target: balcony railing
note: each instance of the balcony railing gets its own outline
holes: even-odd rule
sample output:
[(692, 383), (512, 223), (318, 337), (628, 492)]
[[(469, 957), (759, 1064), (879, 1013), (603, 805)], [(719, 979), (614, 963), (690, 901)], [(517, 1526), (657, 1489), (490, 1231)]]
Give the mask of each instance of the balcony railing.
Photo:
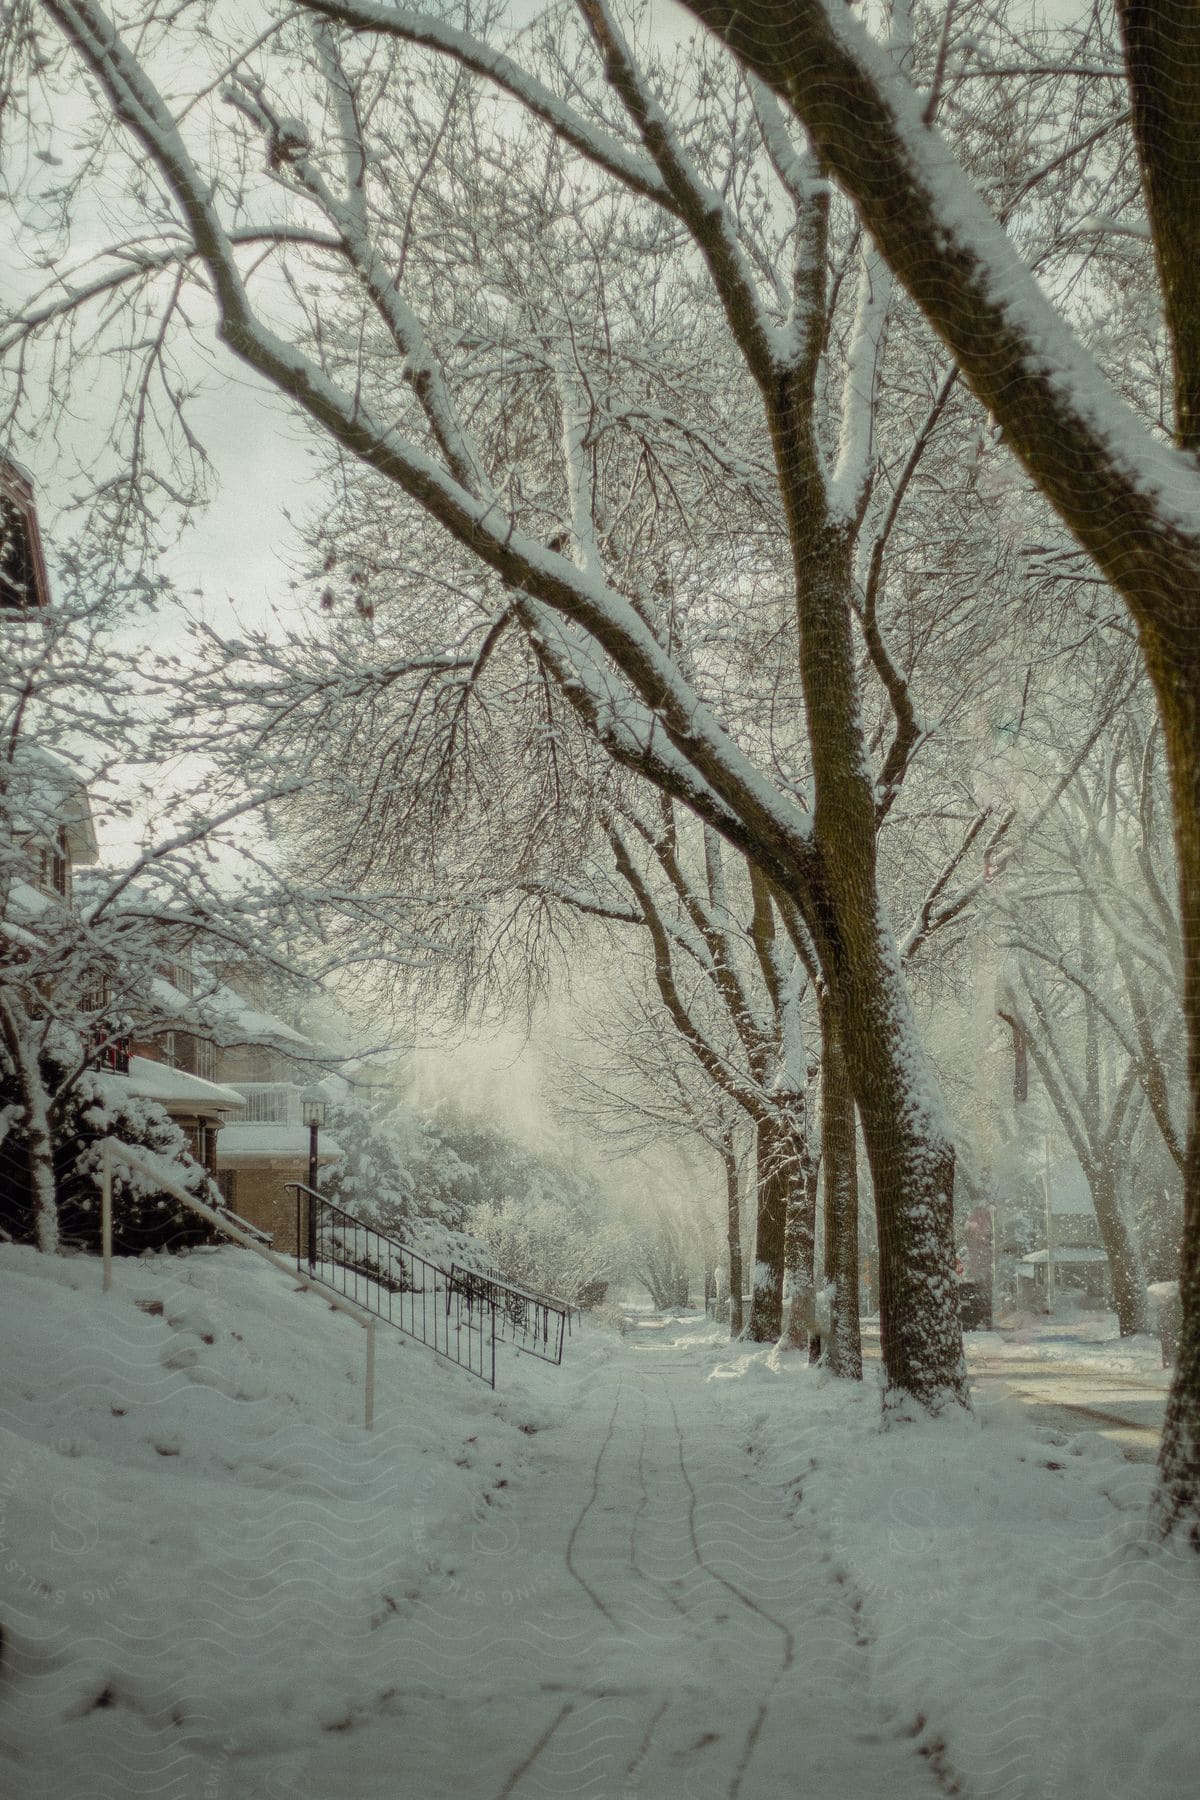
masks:
[(91, 1033), (90, 1045), (93, 1067), (100, 1072), (128, 1075), (130, 1063), (130, 1041), (128, 1037), (109, 1037), (98, 1031)]

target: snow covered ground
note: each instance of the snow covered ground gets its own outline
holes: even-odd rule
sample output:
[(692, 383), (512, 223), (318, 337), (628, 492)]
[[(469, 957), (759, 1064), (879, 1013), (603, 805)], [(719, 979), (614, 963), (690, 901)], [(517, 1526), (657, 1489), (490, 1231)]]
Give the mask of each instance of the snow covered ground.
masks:
[(1068, 1363), (1106, 1373), (1133, 1373), (1165, 1389), (1169, 1386), (1170, 1373), (1163, 1369), (1159, 1335), (1148, 1333), (1121, 1339), (1115, 1314), (1104, 1312), (1063, 1312), (1051, 1318), (1025, 1318), (1000, 1331), (969, 1333), (968, 1348), (991, 1359)]
[(0, 1791), (32, 1800), (283, 1800), (530, 1800), (541, 1795), (637, 1800), (873, 1800), (961, 1793), (979, 1800), (1181, 1800), (1197, 1789), (1200, 1580), (1188, 1564), (1144, 1552), (1137, 1539), (1151, 1477), (1091, 1432), (1068, 1437), (1031, 1426), (1015, 1407), (981, 1407), (980, 1420), (879, 1434), (876, 1393), (845, 1390), (799, 1360), (733, 1346), (701, 1321), (636, 1321), (623, 1339), (594, 1325), (572, 1339), (561, 1371), (502, 1350), (496, 1393), (381, 1327), (376, 1433), (361, 1430), (363, 1332), (233, 1248), (120, 1263), (108, 1297), (95, 1262), (0, 1248)]

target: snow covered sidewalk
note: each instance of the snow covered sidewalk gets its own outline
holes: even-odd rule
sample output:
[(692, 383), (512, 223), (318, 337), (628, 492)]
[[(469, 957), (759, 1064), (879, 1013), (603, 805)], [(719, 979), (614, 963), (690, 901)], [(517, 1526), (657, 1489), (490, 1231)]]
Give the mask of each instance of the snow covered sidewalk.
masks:
[(226, 1250), (119, 1264), (114, 1294), (101, 1296), (97, 1264), (0, 1247), (0, 1627), (0, 1792), (41, 1800), (520, 1800), (584, 1794), (594, 1800), (907, 1800), (958, 1792), (971, 1800), (1182, 1800), (1194, 1792), (1200, 1588), (1193, 1566), (1143, 1554), (1136, 1541), (1150, 1477), (1093, 1434), (1064, 1438), (997, 1406), (975, 1421), (879, 1433), (877, 1393), (833, 1383), (798, 1359), (731, 1345), (701, 1321), (646, 1321), (625, 1340), (594, 1326), (573, 1340), (562, 1371), (505, 1353), (496, 1395), (391, 1333), (381, 1343), (377, 1433), (361, 1431), (362, 1332), (242, 1253)]
[[(872, 1705), (853, 1597), (831, 1577), (826, 1560), (763, 1487), (740, 1440), (728, 1434), (688, 1347), (653, 1347), (602, 1365), (577, 1410), (548, 1439), (503, 1509), (460, 1559), (423, 1584), (408, 1624), (391, 1634), (392, 1722), (384, 1717), (341, 1741), (326, 1740), (296, 1767), (294, 1793), (480, 1797), (588, 1794), (596, 1800), (707, 1800), (725, 1796), (764, 1800), (802, 1791), (836, 1800), (935, 1795), (938, 1782), (909, 1733)], [(394, 1759), (401, 1744), (402, 1788)]]

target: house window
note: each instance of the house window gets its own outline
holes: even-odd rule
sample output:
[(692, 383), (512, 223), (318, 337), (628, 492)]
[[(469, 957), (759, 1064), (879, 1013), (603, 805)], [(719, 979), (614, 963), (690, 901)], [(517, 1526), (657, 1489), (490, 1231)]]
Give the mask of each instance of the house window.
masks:
[(190, 996), (194, 993), (194, 973), (189, 965), (181, 961), (174, 961), (168, 965), (168, 980), (181, 992)]
[(98, 1031), (91, 1035), (90, 1044), (96, 1069), (125, 1075), (129, 1074), (130, 1042), (127, 1037), (111, 1037)]
[(28, 512), (15, 498), (0, 491), (0, 608), (24, 610), (38, 605), (34, 560)]
[(0, 458), (0, 610), (29, 610), (47, 605), (49, 601), (48, 582), (31, 487), (28, 481), (13, 464)]
[(195, 1057), (195, 1074), (206, 1080), (215, 1080), (216, 1072), (216, 1057), (215, 1048), (210, 1040), (197, 1037), (194, 1041)]
[(60, 827), (50, 858), (50, 877), (53, 890), (64, 898), (69, 898), (70, 890), (70, 859), (68, 854), (65, 828)]
[(112, 1003), (112, 990), (107, 980), (102, 976), (96, 987), (85, 989), (81, 996), (80, 1005), (83, 1011), (91, 1013), (99, 1013), (107, 1009)]
[(34, 848), (31, 854), (34, 882), (44, 893), (70, 898), (70, 860), (67, 848), (65, 829), (60, 829), (52, 843), (43, 842)]

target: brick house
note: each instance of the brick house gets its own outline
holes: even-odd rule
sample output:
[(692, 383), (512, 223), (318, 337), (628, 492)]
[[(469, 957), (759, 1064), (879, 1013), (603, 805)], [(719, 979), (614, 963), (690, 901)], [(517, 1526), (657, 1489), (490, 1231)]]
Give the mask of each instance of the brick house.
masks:
[[(222, 1130), (217, 1149), (217, 1181), (228, 1206), (273, 1237), (275, 1248), (288, 1255), (296, 1252), (296, 1195), (286, 1184), (309, 1182), (311, 1135), (303, 1120), (304, 1096), (319, 1086), (320, 1048), (310, 1036), (269, 1009), (265, 984), (255, 971), (244, 968), (227, 972), (224, 993), (218, 996), (227, 1021), (219, 1035), (239, 1038), (216, 1051), (218, 1078), (241, 1095), (245, 1109)], [(341, 1150), (330, 1134), (318, 1133), (318, 1168), (335, 1162)]]

